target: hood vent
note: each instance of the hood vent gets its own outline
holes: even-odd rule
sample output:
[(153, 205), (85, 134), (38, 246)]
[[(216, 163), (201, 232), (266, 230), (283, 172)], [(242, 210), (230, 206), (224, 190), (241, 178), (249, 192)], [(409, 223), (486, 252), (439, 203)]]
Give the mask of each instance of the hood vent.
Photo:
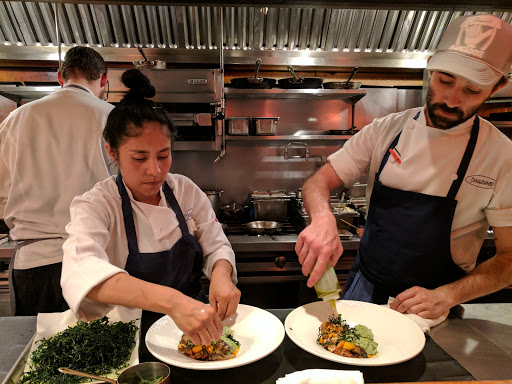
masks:
[[(57, 46), (57, 37), (55, 23), (55, 13), (57, 8), (62, 46), (84, 45), (108, 48), (159, 48), (197, 51), (196, 57), (200, 57), (199, 51), (216, 51), (219, 45), (220, 12), (223, 12), (223, 40), (226, 56), (239, 57), (248, 52), (272, 52), (273, 56), (285, 51), (300, 52), (338, 52), (369, 53), (390, 52), (404, 54), (433, 52), (445, 28), (453, 18), (474, 12), (442, 10), (401, 10), (312, 8), (222, 7), (194, 6), (90, 4), (58, 4), (43, 2), (25, 2), (5, 1), (0, 3), (0, 44), (39, 47)], [(512, 19), (512, 12), (491, 12), (510, 23)]]

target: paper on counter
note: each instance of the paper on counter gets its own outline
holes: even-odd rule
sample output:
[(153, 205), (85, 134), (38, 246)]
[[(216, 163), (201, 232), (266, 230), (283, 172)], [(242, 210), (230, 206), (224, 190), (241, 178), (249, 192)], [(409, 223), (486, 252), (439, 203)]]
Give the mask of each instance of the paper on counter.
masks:
[(313, 369), (298, 371), (290, 374), (286, 374), (284, 378), (279, 378), (276, 382), (276, 384), (364, 384), (364, 381), (362, 372), (354, 370), (349, 371), (345, 370), (314, 369)]
[[(67, 328), (76, 324), (78, 320), (72, 311), (70, 309), (64, 312), (50, 313), (39, 313), (37, 316), (37, 326), (35, 338), (29, 353), (29, 357), (38, 346), (38, 341), (44, 338), (51, 337)], [(113, 310), (109, 312), (107, 316), (110, 322), (115, 322), (119, 321), (126, 322), (137, 319), (140, 316), (140, 311), (136, 311), (130, 310), (126, 307), (116, 306)], [(140, 339), (140, 318), (135, 322), (139, 329), (135, 335), (136, 343), (130, 359), (129, 366), (138, 364), (139, 360), (138, 352)], [(30, 357), (25, 366), (24, 372), (28, 372), (29, 370)]]
[[(408, 317), (412, 320), (421, 328), (424, 333), (430, 334), (430, 329), (435, 326), (442, 322), (448, 317), (449, 311), (446, 312), (439, 317), (435, 319), (426, 319), (419, 316), (415, 314), (402, 314)], [(389, 308), (389, 304), (396, 299), (393, 297), (389, 297), (387, 305), (383, 305)]]

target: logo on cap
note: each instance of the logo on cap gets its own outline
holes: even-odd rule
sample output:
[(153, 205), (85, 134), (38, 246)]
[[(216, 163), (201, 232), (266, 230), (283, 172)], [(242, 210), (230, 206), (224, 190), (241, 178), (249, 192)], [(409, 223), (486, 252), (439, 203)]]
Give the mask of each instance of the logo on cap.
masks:
[(479, 58), (483, 58), (485, 54), (485, 50), (490, 46), (496, 36), (497, 30), (501, 28), (500, 20), (492, 17), (482, 16), (480, 17), (467, 18), (460, 26), (459, 33), (455, 45), (452, 45), (449, 49)]

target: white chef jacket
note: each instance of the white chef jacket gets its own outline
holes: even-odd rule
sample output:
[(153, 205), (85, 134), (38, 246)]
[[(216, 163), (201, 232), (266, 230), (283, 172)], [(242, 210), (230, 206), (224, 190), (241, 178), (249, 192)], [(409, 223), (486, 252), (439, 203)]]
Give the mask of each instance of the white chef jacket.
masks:
[(88, 90), (65, 87), (45, 97), (27, 104), (13, 111), (0, 125), (0, 203), (0, 214), (10, 229), (10, 236), (16, 240), (56, 237), (61, 239), (41, 241), (24, 247), (17, 252), (14, 268), (19, 269), (33, 268), (62, 261), (62, 245), (67, 235), (64, 227), (69, 221), (69, 206), (73, 198), (92, 188), (97, 182), (109, 176), (103, 154), (101, 134), (113, 105), (101, 100)]
[[(351, 186), (368, 170), (368, 185), (366, 191), (366, 199), (370, 202), (374, 179), (385, 153), (393, 139), (402, 131), (399, 141), (396, 147), (403, 163), (399, 164), (390, 156), (380, 176), (380, 181), (388, 187), (438, 196), (446, 196), (454, 179), (469, 139), (474, 118), (448, 130), (437, 129), (427, 126), (423, 106), (376, 119), (347, 141), (342, 148), (327, 158), (346, 187)], [(454, 262), (468, 272), (475, 267), (477, 257), (489, 226), (497, 227), (512, 226), (512, 141), (486, 120), (480, 118), (480, 128), (476, 147), (463, 182), (456, 197), (457, 205), (452, 225), (451, 240), (451, 251)], [(420, 115), (416, 121), (413, 118), (419, 111)]]
[[(114, 307), (93, 301), (85, 297), (91, 289), (119, 272), (128, 273), (124, 270), (129, 253), (120, 196), (114, 176), (96, 184), (92, 190), (74, 199), (71, 205), (71, 221), (66, 228), (70, 236), (63, 245), (64, 255), (61, 282), (64, 297), (72, 310), (79, 315), (87, 318), (103, 316)], [(187, 177), (177, 174), (168, 174), (166, 179), (176, 198), (185, 218), (190, 233), (198, 240), (204, 254), (203, 272), (209, 278), (216, 261), (223, 259), (229, 261), (233, 268), (231, 279), (236, 285), (237, 277), (234, 253), (221, 225), (216, 219), (212, 206), (205, 193)], [(161, 188), (160, 193), (161, 199), (158, 206), (147, 204), (134, 200), (131, 191), (126, 188), (132, 204), (135, 225), (140, 253), (153, 253), (169, 250), (182, 236), (177, 217), (168, 204)]]

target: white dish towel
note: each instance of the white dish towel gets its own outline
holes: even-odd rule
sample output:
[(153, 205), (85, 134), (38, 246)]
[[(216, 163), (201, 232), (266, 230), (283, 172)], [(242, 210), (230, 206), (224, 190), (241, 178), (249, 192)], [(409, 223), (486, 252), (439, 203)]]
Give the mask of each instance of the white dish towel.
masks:
[[(444, 321), (448, 317), (449, 311), (446, 312), (439, 317), (435, 319), (426, 319), (419, 316), (415, 314), (403, 314), (408, 317), (412, 320), (421, 328), (424, 333), (430, 334), (430, 329)], [(389, 308), (389, 304), (394, 301), (395, 297), (389, 297), (388, 304), (384, 306)]]
[(336, 370), (324, 369), (308, 369), (310, 370), (297, 371), (290, 374), (286, 374), (284, 378), (279, 378), (276, 382), (276, 384), (364, 384), (363, 374), (359, 371)]

